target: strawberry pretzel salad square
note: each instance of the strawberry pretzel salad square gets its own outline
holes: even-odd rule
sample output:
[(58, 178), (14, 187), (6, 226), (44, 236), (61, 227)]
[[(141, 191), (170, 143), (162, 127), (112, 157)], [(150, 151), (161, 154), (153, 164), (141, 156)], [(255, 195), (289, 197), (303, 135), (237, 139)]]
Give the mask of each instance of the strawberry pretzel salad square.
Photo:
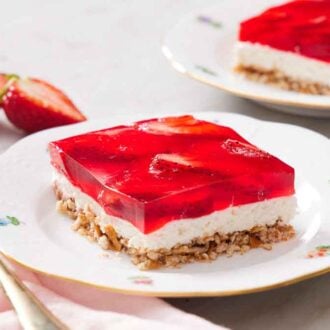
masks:
[(53, 174), (53, 185), (58, 200), (56, 208), (73, 219), (73, 230), (99, 244), (103, 249), (119, 251), (129, 255), (133, 263), (143, 270), (177, 266), (198, 261), (213, 261), (220, 255), (225, 254), (230, 256), (236, 252), (243, 253), (253, 248), (271, 249), (273, 243), (289, 240), (296, 233), (289, 222), (295, 214), (296, 204), (294, 182), (294, 169), (279, 159), (251, 144), (231, 128), (200, 120), (189, 115), (140, 121), (130, 125), (118, 126), (71, 137), (49, 143)]
[(321, 95), (330, 95), (330, 0), (296, 0), (270, 8), (256, 16), (248, 19), (240, 23), (239, 38), (235, 46), (236, 57), (235, 70), (248, 78), (262, 83), (276, 86), (285, 89), (303, 93)]

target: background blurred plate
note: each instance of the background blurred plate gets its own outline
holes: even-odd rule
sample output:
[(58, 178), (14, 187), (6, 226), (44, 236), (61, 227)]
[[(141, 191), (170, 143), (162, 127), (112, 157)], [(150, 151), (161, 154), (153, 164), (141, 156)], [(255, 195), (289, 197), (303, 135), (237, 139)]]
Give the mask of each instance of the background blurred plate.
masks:
[(257, 14), (269, 7), (284, 2), (277, 0), (254, 0), (249, 2), (238, 0), (222, 0), (215, 6), (190, 13), (168, 32), (163, 41), (162, 49), (164, 54), (176, 70), (194, 79), (242, 97), (250, 99), (277, 110), (289, 113), (317, 117), (330, 117), (330, 96), (319, 96), (287, 91), (247, 80), (232, 72), (233, 49), (237, 36), (239, 24), (242, 20)]

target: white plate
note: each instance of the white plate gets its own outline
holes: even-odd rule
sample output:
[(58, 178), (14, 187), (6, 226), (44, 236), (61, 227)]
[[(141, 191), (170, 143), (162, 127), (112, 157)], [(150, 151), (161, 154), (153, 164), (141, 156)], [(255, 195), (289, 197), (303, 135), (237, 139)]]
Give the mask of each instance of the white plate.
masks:
[(190, 13), (179, 22), (175, 27), (170, 30), (164, 39), (162, 48), (164, 55), (168, 58), (175, 69), (184, 74), (205, 83), (246, 98), (257, 101), (275, 109), (289, 113), (320, 117), (330, 117), (330, 96), (321, 96), (292, 92), (250, 81), (232, 72), (233, 47), (237, 37), (239, 24), (243, 20), (257, 14), (269, 7), (284, 2), (280, 0), (254, 0), (248, 3), (240, 0), (222, 0), (215, 6)]
[[(163, 296), (194, 296), (229, 295), (253, 292), (288, 284), (329, 271), (330, 261), (330, 247), (321, 250), (316, 247), (330, 245), (330, 147), (328, 139), (311, 131), (293, 126), (260, 121), (239, 115), (224, 113), (206, 112), (194, 114), (196, 117), (231, 126), (252, 142), (274, 154), (295, 167), (297, 175), (296, 186), (300, 213), (294, 218), (293, 223), (297, 230), (297, 237), (289, 242), (277, 244), (272, 251), (254, 250), (242, 256), (238, 255), (231, 258), (221, 257), (212, 263), (200, 263), (187, 265), (179, 269), (168, 269), (142, 272), (130, 263), (128, 257), (111, 252), (106, 252), (71, 230), (71, 220), (55, 211), (55, 198), (51, 188), (51, 168), (47, 151), (48, 142), (75, 134), (125, 123), (144, 118), (145, 116), (118, 117), (48, 130), (25, 138), (8, 150), (0, 159), (0, 225), (0, 249), (5, 255), (34, 270), (58, 277), (86, 283), (124, 293)], [(307, 257), (311, 250), (324, 256), (312, 258)], [(19, 224), (14, 219), (10, 222), (6, 215), (18, 218)]]

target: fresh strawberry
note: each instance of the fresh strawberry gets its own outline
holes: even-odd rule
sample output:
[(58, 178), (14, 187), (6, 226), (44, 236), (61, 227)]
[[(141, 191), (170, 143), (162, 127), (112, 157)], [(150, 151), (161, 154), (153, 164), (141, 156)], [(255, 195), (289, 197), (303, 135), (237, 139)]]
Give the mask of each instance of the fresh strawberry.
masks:
[(2, 105), (4, 110), (8, 118), (13, 124), (29, 133), (52, 127), (70, 124), (86, 120), (85, 116), (80, 112), (72, 102), (62, 91), (42, 80), (30, 78), (22, 79), (17, 77), (10, 85), (7, 90), (3, 92)]

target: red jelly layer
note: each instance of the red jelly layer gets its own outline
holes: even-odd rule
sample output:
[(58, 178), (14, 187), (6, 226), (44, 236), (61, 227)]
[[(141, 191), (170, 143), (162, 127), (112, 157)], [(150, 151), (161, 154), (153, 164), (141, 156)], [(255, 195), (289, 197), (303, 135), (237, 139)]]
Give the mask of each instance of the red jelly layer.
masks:
[(98, 202), (108, 214), (127, 220), (144, 233), (153, 232), (172, 220), (200, 217), (233, 205), (239, 205), (261, 201), (276, 197), (292, 195), (294, 191), (294, 170), (278, 159), (252, 145), (230, 128), (199, 120), (191, 116), (182, 116), (148, 120), (135, 123), (131, 126), (121, 126), (72, 137), (50, 143), (49, 147), (53, 166), (61, 173), (67, 177), (71, 183)]
[(270, 8), (261, 14), (245, 21), (241, 23), (239, 39), (242, 41), (256, 43), (269, 46), (280, 50), (293, 52), (308, 57), (326, 62), (330, 62), (330, 0), (296, 0), (280, 6)]

